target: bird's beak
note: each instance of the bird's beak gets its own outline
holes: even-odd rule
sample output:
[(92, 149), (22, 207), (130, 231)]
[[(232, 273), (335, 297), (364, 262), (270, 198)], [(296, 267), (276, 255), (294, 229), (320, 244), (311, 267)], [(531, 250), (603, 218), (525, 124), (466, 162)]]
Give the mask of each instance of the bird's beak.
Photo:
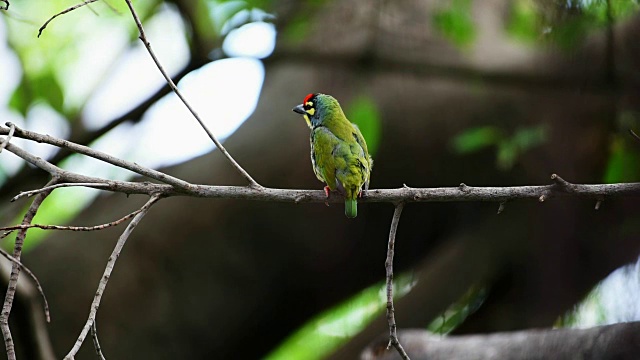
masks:
[(306, 114), (306, 111), (304, 109), (302, 104), (300, 104), (293, 108), (292, 111), (301, 114)]

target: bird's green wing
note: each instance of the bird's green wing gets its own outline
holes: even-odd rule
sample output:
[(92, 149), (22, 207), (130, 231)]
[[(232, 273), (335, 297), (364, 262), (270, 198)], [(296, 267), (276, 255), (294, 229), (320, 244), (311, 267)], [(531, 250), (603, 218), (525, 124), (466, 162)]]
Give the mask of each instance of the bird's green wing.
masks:
[(333, 192), (337, 189), (336, 180), (336, 166), (342, 166), (340, 157), (333, 156), (341, 141), (324, 126), (320, 126), (313, 129), (311, 133), (312, 159), (314, 170), (318, 179), (325, 182)]

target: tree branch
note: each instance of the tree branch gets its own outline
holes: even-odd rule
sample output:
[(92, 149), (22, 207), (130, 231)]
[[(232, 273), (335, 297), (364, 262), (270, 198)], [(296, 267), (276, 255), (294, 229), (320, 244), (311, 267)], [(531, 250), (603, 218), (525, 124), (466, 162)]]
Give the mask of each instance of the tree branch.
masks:
[[(139, 174), (182, 189), (188, 190), (191, 185), (187, 182), (155, 170), (144, 167), (132, 162), (126, 161), (96, 150), (90, 148), (86, 146), (73, 143), (69, 141), (60, 139), (47, 135), (33, 132), (16, 127), (15, 136), (35, 141), (41, 143), (45, 143), (56, 146), (60, 148), (65, 148), (84, 155), (103, 161), (112, 165), (126, 169)], [(4, 134), (4, 128), (1, 128), (0, 135)], [(7, 122), (7, 126), (14, 125)]]
[(66, 9), (61, 12), (54, 15), (43, 24), (39, 29), (37, 37), (39, 38), (41, 34), (43, 31), (51, 21), (57, 17), (70, 12), (76, 9), (94, 2), (99, 1), (97, 0), (87, 0), (82, 3), (72, 6)]
[(141, 207), (138, 213), (129, 224), (120, 237), (107, 263), (106, 267), (91, 305), (88, 319), (73, 347), (65, 357), (65, 359), (69, 360), (74, 358), (92, 326), (99, 308), (101, 299), (102, 296), (109, 280), (116, 261), (118, 258), (128, 238), (141, 220), (147, 213), (150, 208), (156, 201), (160, 199), (160, 196), (154, 194), (143, 207)]
[(390, 230), (389, 236), (387, 256), (385, 264), (386, 274), (386, 282), (387, 304), (386, 308), (387, 312), (387, 318), (389, 326), (389, 341), (387, 345), (387, 351), (393, 345), (403, 360), (410, 360), (408, 355), (398, 340), (396, 329), (395, 312), (393, 301), (393, 263), (395, 240), (398, 224), (404, 205), (403, 203), (398, 203), (395, 207)]
[(15, 125), (11, 123), (6, 124), (9, 125), (10, 128), (7, 137), (0, 144), (0, 153), (4, 150), (11, 140), (14, 134), (15, 130)]
[(9, 201), (13, 202), (23, 197), (30, 197), (41, 192), (63, 187), (80, 187), (101, 188), (108, 187), (108, 184), (98, 183), (62, 183), (30, 191), (21, 192)]
[(141, 210), (137, 210), (119, 219), (109, 223), (92, 226), (83, 227), (77, 226), (65, 226), (53, 225), (31, 224), (27, 224), (4, 227), (1, 227), (0, 230), (7, 230), (11, 231), (19, 229), (38, 228), (45, 230), (55, 230), (78, 231), (95, 231), (104, 229), (110, 227), (116, 226), (122, 223), (138, 214)]
[(0, 249), (0, 254), (10, 261), (17, 265), (31, 277), (35, 284), (37, 289), (43, 300), (43, 308), (45, 316), (46, 322), (49, 323), (50, 321), (50, 313), (49, 309), (48, 302), (45, 295), (41, 285), (39, 281), (33, 272), (27, 267), (18, 260), (1, 248)]
[(102, 351), (101, 347), (99, 343), (97, 331), (97, 327), (95, 318), (91, 328), (91, 334), (95, 350), (96, 350), (96, 354), (100, 360), (106, 360)]
[[(640, 322), (630, 322), (584, 329), (539, 329), (481, 335), (449, 336), (443, 337), (424, 330), (399, 330), (399, 337), (411, 353), (415, 360), (426, 359), (430, 360), (461, 359), (487, 360), (500, 359), (523, 360), (546, 359), (596, 359), (600, 360), (635, 359), (640, 352)], [(372, 360), (389, 360), (397, 358), (396, 354), (384, 351), (388, 337), (381, 336), (363, 351), (361, 359)]]
[[(596, 184), (571, 184), (554, 174), (551, 179), (555, 182), (550, 185), (504, 187), (472, 187), (462, 183), (456, 187), (426, 188), (414, 188), (406, 186), (395, 189), (370, 189), (359, 202), (386, 202), (390, 203), (427, 202), (457, 202), (480, 201), (504, 203), (508, 201), (529, 199), (542, 202), (554, 197), (573, 197), (586, 198), (601, 202), (607, 197), (630, 196), (640, 196), (640, 183)], [(152, 183), (108, 180), (74, 173), (62, 169), (28, 152), (13, 144), (8, 143), (6, 149), (34, 165), (59, 178), (60, 182), (73, 183), (77, 186), (89, 186), (127, 194), (144, 194), (148, 195), (159, 194), (164, 197), (177, 196), (187, 196), (203, 198), (217, 198), (299, 203), (337, 203), (345, 201), (338, 193), (331, 193), (328, 200), (322, 190), (303, 190), (230, 186), (217, 186), (194, 184), (179, 180), (181, 186), (177, 189), (172, 185)], [(163, 173), (135, 164), (140, 173), (154, 173), (156, 178), (175, 179)], [(16, 135), (32, 140), (46, 139), (39, 134), (16, 129)], [(48, 136), (52, 143), (69, 142)], [(0, 127), (0, 135), (8, 134), (9, 128)], [(31, 190), (36, 193), (42, 190)], [(97, 157), (103, 154), (98, 152)]]
[(164, 69), (153, 51), (147, 39), (141, 22), (130, 0), (125, 0), (129, 8), (140, 33), (139, 37), (145, 46), (156, 65), (171, 88), (184, 104), (217, 147), (237, 171), (250, 183), (250, 187), (258, 188), (262, 187), (233, 159), (233, 158), (224, 147), (222, 144), (208, 128), (200, 117), (182, 95), (173, 81)]
[[(16, 291), (18, 279), (21, 268), (14, 260), (12, 267), (7, 290), (0, 317), (0, 327), (3, 335), (8, 360), (16, 360), (15, 349), (9, 326), (8, 321)], [(50, 192), (42, 192), (36, 196), (23, 218), (22, 224), (30, 224), (37, 212), (40, 206)], [(23, 244), (28, 229), (21, 229), (16, 237), (13, 256), (15, 260), (20, 261)], [(59, 180), (54, 177), (49, 182), (47, 186), (55, 183)]]

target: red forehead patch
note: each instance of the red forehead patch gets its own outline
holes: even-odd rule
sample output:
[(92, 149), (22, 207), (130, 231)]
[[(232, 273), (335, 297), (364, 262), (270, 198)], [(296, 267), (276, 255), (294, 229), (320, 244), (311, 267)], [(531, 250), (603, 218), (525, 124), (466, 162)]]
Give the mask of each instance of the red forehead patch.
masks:
[(306, 95), (306, 96), (303, 101), (303, 104), (306, 104), (313, 96), (313, 94), (310, 94)]

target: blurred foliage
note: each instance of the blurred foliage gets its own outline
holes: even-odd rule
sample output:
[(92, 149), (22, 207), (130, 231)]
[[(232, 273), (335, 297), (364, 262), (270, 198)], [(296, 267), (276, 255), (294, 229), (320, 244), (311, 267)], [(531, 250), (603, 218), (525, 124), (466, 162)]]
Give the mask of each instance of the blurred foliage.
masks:
[(452, 304), (443, 312), (441, 316), (433, 321), (427, 326), (427, 330), (435, 334), (446, 335), (463, 323), (466, 318), (480, 308), (487, 296), (488, 292), (486, 288), (482, 286), (477, 285), (472, 287), (456, 302)]
[(610, 21), (615, 22), (626, 18), (640, 10), (640, 5), (637, 0), (609, 0), (557, 1), (516, 0), (511, 3), (510, 16), (506, 30), (513, 37), (525, 42), (546, 41), (565, 49), (572, 49), (579, 45), (589, 32), (595, 30), (600, 30), (608, 25)]
[(640, 155), (637, 150), (640, 145), (636, 140), (631, 138), (627, 133), (613, 135), (610, 153), (603, 179), (603, 183), (608, 183), (631, 182), (640, 181), (640, 167), (637, 165), (640, 164)]
[(506, 30), (512, 36), (521, 41), (528, 42), (532, 42), (539, 39), (542, 34), (541, 23), (534, 3), (530, 0), (514, 0), (511, 5), (511, 11)]
[(381, 124), (380, 113), (375, 102), (369, 96), (360, 96), (350, 103), (346, 112), (349, 120), (358, 126), (367, 144), (368, 150), (372, 157), (375, 155), (379, 146), (382, 131), (381, 128)]
[(472, 4), (472, 0), (453, 0), (448, 8), (435, 12), (432, 18), (435, 28), (444, 36), (455, 44), (462, 47), (471, 44), (475, 38), (477, 30), (472, 18), (471, 10)]
[(517, 129), (512, 136), (508, 136), (503, 130), (495, 126), (485, 126), (473, 128), (466, 130), (452, 139), (453, 150), (460, 154), (467, 154), (479, 151), (492, 146), (496, 148), (496, 166), (502, 170), (510, 170), (515, 164), (519, 156), (525, 152), (545, 142), (547, 137), (547, 127), (543, 125)]
[[(10, 14), (4, 17), (7, 26), (9, 46), (18, 57), (22, 68), (21, 82), (14, 91), (9, 103), (10, 108), (25, 116), (31, 106), (40, 101), (46, 102), (55, 110), (68, 119), (74, 118), (85, 99), (78, 104), (67, 103), (65, 96), (69, 91), (69, 83), (68, 74), (72, 73), (80, 65), (78, 62), (86, 45), (94, 41), (99, 34), (114, 28), (119, 29), (126, 28), (132, 41), (137, 38), (137, 29), (134, 23), (127, 17), (125, 22), (122, 15), (128, 13), (126, 2), (117, 2), (108, 6), (99, 2), (93, 3), (66, 14), (51, 21), (42, 33), (41, 37), (37, 37), (39, 27), (55, 14), (69, 7), (69, 1), (57, 0), (44, 2), (20, 2), (12, 5)], [(146, 1), (136, 5), (136, 9), (143, 20), (149, 18), (157, 9), (159, 1)], [(91, 29), (91, 31), (78, 31), (78, 29)]]
[(312, 28), (310, 20), (316, 12), (320, 11), (322, 6), (325, 5), (328, 0), (306, 0), (304, 3), (305, 9), (291, 19), (285, 27), (279, 30), (283, 39), (294, 44), (303, 42), (309, 34)]
[[(376, 317), (383, 313), (386, 308), (386, 285), (381, 282), (363, 290), (360, 293), (311, 319), (283, 342), (280, 346), (267, 356), (265, 360), (279, 360), (300, 359), (311, 360), (324, 358), (363, 329)], [(398, 299), (410, 291), (414, 284), (411, 276), (404, 275), (394, 277), (394, 299)]]

